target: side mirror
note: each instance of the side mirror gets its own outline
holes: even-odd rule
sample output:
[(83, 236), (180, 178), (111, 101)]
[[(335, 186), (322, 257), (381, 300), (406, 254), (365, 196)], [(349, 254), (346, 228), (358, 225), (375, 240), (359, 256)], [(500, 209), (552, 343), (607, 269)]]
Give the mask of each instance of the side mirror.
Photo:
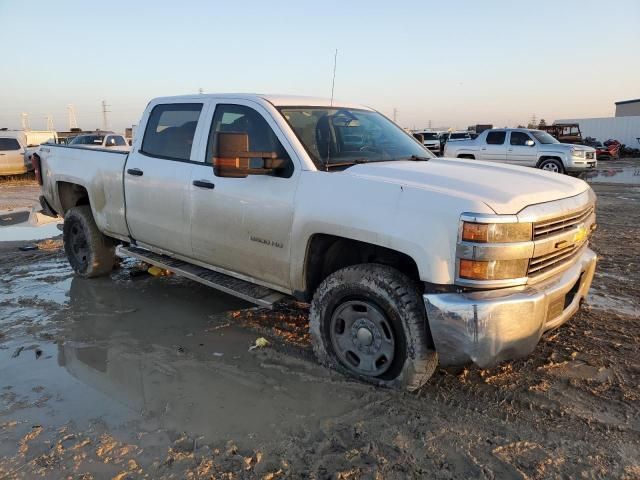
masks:
[(531, 147), (535, 145), (535, 142), (531, 139), (529, 139), (525, 141), (525, 145)]
[(249, 141), (247, 133), (233, 132), (220, 132), (215, 135), (216, 152), (214, 152), (213, 165), (216, 176), (234, 178), (244, 178), (250, 175), (267, 175), (285, 166), (285, 160), (279, 158), (276, 152), (256, 152), (249, 151)]

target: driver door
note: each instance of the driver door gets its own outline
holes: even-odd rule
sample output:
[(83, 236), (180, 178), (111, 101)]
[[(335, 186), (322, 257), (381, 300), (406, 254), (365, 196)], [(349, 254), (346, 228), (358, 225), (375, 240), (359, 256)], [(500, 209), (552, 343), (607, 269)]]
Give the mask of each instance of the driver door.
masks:
[(511, 131), (510, 133), (509, 146), (507, 150), (507, 157), (510, 162), (518, 165), (535, 167), (537, 162), (537, 146), (535, 142), (526, 132), (516, 131)]
[[(191, 238), (193, 258), (206, 264), (249, 277), (286, 290), (290, 288), (290, 237), (293, 218), (293, 208), (299, 170), (294, 167), (291, 151), (284, 148), (288, 143), (267, 111), (253, 101), (238, 101), (231, 103), (220, 103), (216, 105), (211, 119), (207, 144), (203, 152), (204, 162), (194, 165), (190, 185)], [(279, 158), (287, 159), (287, 167), (272, 175), (250, 175), (244, 178), (216, 177), (212, 164), (215, 148), (216, 136), (218, 132), (248, 133), (250, 151), (276, 151)]]

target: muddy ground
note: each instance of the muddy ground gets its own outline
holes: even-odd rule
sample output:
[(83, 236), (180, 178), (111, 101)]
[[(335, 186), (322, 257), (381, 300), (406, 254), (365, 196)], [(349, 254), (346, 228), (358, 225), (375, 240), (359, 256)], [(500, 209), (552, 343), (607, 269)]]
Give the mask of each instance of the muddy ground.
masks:
[[(531, 357), (490, 368), (440, 369), (423, 389), (413, 394), (378, 389), (351, 381), (315, 365), (306, 331), (306, 312), (297, 306), (283, 307), (274, 312), (255, 309), (241, 301), (181, 278), (138, 275), (135, 262), (125, 261), (109, 278), (85, 280), (73, 277), (57, 239), (40, 242), (38, 251), (17, 250), (33, 242), (0, 242), (0, 478), (347, 478), (640, 478), (640, 194), (640, 161), (604, 162), (591, 180), (598, 195), (598, 227), (592, 246), (601, 257), (589, 305), (563, 327), (546, 335)], [(31, 195), (0, 184), (0, 209), (30, 206), (37, 188), (26, 185)], [(270, 341), (266, 348), (249, 350), (259, 336)]]

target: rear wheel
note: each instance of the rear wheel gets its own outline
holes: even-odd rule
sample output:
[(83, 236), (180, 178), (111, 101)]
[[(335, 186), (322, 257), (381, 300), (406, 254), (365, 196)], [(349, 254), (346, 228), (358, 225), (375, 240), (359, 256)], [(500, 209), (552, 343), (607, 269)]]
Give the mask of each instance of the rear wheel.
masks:
[(475, 156), (471, 154), (461, 154), (456, 158), (467, 159), (475, 159)]
[(437, 365), (437, 355), (431, 343), (422, 298), (414, 282), (392, 267), (374, 264), (363, 264), (342, 269), (327, 277), (315, 293), (310, 310), (310, 329), (314, 351), (320, 362), (343, 373), (377, 385), (414, 390), (420, 387), (431, 377)]
[(90, 206), (84, 205), (71, 208), (66, 213), (64, 218), (63, 233), (64, 248), (71, 266), (77, 275), (88, 278), (108, 274), (113, 268), (115, 260), (115, 245), (113, 240), (100, 232), (93, 217)]
[(543, 170), (558, 173), (564, 173), (564, 169), (563, 164), (559, 160), (555, 159), (545, 159), (540, 163), (539, 168)]

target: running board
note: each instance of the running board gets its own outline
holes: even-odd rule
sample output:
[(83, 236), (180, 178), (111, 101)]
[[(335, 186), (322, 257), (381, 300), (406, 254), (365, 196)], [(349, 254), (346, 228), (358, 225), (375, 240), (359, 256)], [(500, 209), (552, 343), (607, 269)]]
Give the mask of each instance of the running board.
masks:
[(130, 256), (163, 269), (169, 270), (177, 275), (182, 276), (263, 307), (272, 308), (274, 304), (285, 297), (285, 295), (269, 288), (262, 286), (202, 267), (190, 263), (133, 246), (120, 246), (117, 253), (122, 256)]

